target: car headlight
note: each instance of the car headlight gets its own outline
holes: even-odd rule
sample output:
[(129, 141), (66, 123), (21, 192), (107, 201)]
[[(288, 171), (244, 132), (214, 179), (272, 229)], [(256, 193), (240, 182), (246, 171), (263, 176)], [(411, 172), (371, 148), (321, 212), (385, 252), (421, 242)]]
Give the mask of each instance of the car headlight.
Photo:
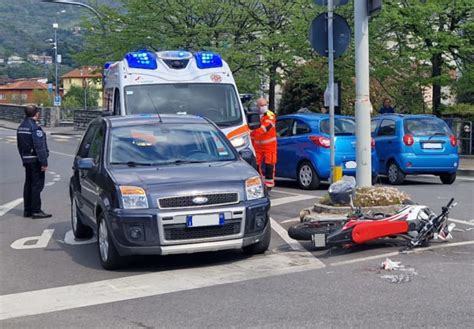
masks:
[(265, 196), (261, 177), (257, 176), (256, 176), (246, 180), (245, 184), (246, 186), (246, 190), (247, 200), (253, 200), (257, 199), (262, 198)]
[(120, 190), (122, 199), (123, 207), (125, 209), (141, 209), (148, 208), (148, 203), (146, 194), (144, 189), (139, 187), (131, 186), (120, 186)]
[(250, 145), (250, 141), (248, 133), (231, 138), (230, 140), (232, 145), (236, 148), (242, 148)]

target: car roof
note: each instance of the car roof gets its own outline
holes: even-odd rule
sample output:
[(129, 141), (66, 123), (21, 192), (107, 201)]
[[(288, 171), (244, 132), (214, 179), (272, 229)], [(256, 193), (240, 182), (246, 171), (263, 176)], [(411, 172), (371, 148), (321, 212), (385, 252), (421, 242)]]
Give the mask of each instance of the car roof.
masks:
[(373, 119), (379, 119), (388, 118), (397, 120), (398, 119), (410, 119), (433, 118), (437, 118), (436, 116), (429, 114), (404, 114), (395, 113), (391, 114), (383, 114), (373, 117)]
[(163, 114), (159, 115), (155, 114), (141, 114), (137, 115), (115, 116), (102, 117), (102, 119), (108, 122), (109, 126), (114, 127), (123, 127), (144, 124), (188, 124), (209, 123), (209, 121), (202, 117), (194, 115), (183, 115)]
[[(315, 113), (297, 113), (293, 114), (290, 114), (279, 116), (278, 119), (300, 119), (308, 121), (318, 121), (329, 118), (329, 114)], [(335, 118), (345, 118), (354, 119), (354, 118), (350, 116), (336, 115), (335, 114)]]

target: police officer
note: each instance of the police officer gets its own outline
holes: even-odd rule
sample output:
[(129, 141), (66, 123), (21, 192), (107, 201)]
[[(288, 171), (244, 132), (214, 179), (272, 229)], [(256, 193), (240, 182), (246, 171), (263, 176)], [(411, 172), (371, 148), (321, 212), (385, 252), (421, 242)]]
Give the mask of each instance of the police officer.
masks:
[(49, 152), (46, 140), (46, 135), (37, 122), (40, 116), (39, 110), (35, 105), (30, 105), (25, 108), (25, 118), (17, 130), (17, 145), (25, 171), (25, 181), (23, 194), (24, 202), (24, 217), (31, 217), (35, 219), (42, 218), (48, 218), (53, 215), (42, 212), (40, 194), (44, 187), (45, 179), (45, 173), (47, 169)]

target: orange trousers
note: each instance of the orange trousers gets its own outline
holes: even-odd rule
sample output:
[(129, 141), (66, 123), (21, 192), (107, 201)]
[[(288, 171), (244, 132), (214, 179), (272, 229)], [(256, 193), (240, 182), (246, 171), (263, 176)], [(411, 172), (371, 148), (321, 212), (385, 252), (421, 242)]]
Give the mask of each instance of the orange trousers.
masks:
[(273, 188), (275, 185), (275, 179), (274, 181), (275, 173), (275, 166), (277, 162), (276, 142), (275, 145), (254, 145), (256, 153), (256, 159), (257, 165), (259, 169), (260, 174), (264, 179), (265, 185), (269, 188)]

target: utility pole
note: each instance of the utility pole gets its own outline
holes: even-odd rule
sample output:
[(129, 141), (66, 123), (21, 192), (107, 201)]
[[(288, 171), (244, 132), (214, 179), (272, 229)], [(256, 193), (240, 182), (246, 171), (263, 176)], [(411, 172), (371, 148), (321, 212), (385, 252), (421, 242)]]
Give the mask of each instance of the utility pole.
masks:
[(331, 178), (331, 182), (334, 182), (335, 158), (335, 148), (334, 109), (334, 50), (333, 23), (334, 5), (333, 0), (328, 0), (328, 12), (327, 16), (328, 22), (328, 53), (329, 81), (329, 114), (330, 146), (330, 156)]
[(357, 165), (356, 172), (357, 186), (361, 187), (372, 186), (371, 175), (372, 170), (371, 165), (371, 104), (369, 94), (370, 87), (369, 72), (369, 27), (368, 23), (369, 19), (367, 8), (367, 0), (354, 0), (354, 20), (355, 42), (355, 64), (356, 86), (355, 112), (356, 126), (356, 161)]
[(55, 95), (56, 97), (59, 96), (59, 92), (58, 75), (58, 49), (57, 34), (57, 30), (59, 26), (58, 23), (53, 23), (54, 35), (54, 41), (55, 67)]

